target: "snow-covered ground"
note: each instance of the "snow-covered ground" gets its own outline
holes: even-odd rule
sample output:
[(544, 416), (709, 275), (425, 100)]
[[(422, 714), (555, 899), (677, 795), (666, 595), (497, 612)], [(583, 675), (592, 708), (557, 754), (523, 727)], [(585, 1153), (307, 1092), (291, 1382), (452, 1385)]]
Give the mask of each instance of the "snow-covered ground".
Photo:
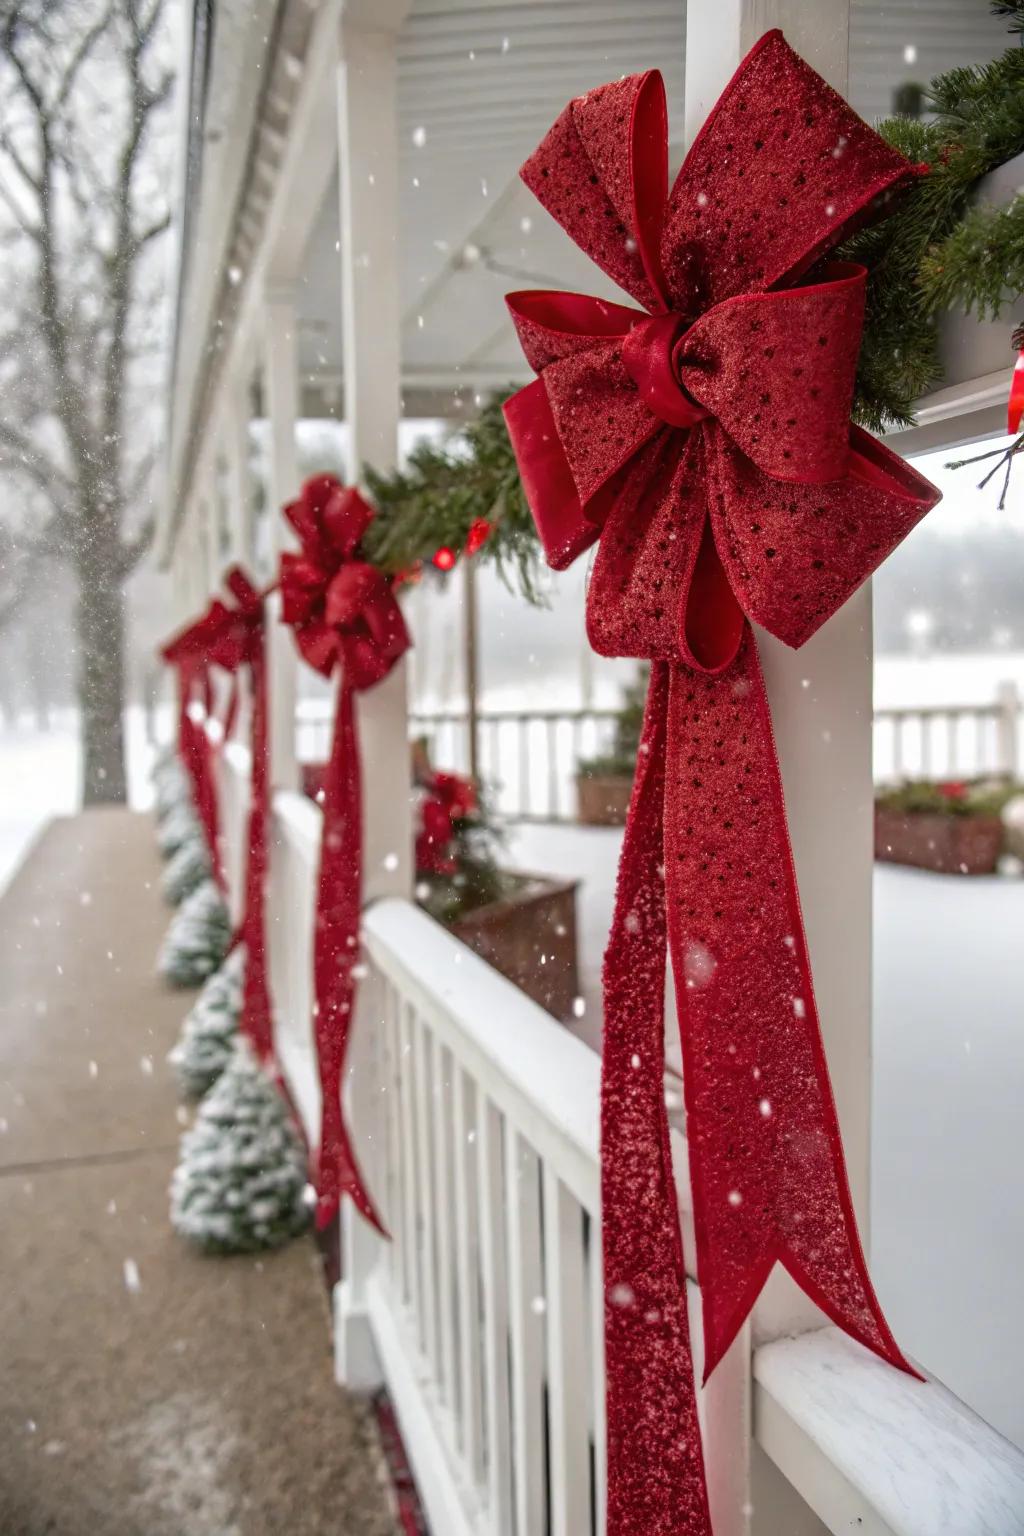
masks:
[[(1024, 1256), (1024, 989), (1024, 880), (946, 878), (880, 864), (875, 871), (874, 1034), (874, 1100), (871, 1233), (872, 1275), (901, 1345), (1002, 1433), (1024, 1448), (1024, 1316), (1020, 1306)], [(600, 1036), (600, 964), (611, 915), (620, 831), (526, 824), (513, 830), (507, 861), (527, 869), (580, 878), (578, 912), (583, 1014), (579, 1032), (593, 1044)], [(679, 1054), (670, 1034), (667, 1042), (670, 1060)]]
[[(80, 755), (75, 714), (69, 710), (56, 713), (50, 729), (42, 732), (24, 720), (21, 724), (0, 729), (0, 893), (5, 888), (32, 841), (52, 817), (74, 813), (80, 807)], [(152, 748), (147, 740), (145, 716), (140, 708), (131, 708), (127, 717), (129, 791), (132, 805), (142, 808), (150, 803), (149, 769), (152, 761)]]

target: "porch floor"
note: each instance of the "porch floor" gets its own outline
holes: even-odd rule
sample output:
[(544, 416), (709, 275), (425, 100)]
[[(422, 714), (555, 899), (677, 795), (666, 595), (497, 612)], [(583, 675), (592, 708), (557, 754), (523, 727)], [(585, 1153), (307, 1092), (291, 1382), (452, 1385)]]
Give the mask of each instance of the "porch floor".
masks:
[(162, 990), (154, 973), (155, 954), (168, 917), (157, 892), (158, 868), (150, 819), (113, 809), (51, 822), (0, 902), (0, 1356), (0, 1530), (16, 1536), (249, 1536), (393, 1536), (395, 1530), (374, 1421), (365, 1406), (346, 1397), (333, 1382), (326, 1292), (312, 1239), (261, 1259), (203, 1259), (174, 1237), (167, 1218), (167, 1186), (181, 1128), (167, 1055), (189, 1002), (188, 995)]

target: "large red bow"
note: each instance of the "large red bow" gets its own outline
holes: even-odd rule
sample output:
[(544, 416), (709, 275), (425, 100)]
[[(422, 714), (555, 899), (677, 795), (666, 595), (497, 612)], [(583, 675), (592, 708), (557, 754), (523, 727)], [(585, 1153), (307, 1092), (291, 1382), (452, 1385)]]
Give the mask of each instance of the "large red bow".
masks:
[(584, 251), (644, 305), (647, 313), (569, 293), (514, 293), (508, 301), (527, 358), (541, 376), (506, 403), (506, 416), (525, 488), (551, 565), (562, 567), (600, 537), (587, 603), (588, 636), (601, 654), (650, 658), (654, 665), (606, 960), (602, 1100), (602, 1186), (608, 1392), (608, 1536), (710, 1531), (686, 1318), (683, 1263), (662, 1088), (665, 948), (670, 945), (680, 1017), (689, 1153), (708, 1373), (721, 1360), (777, 1260), (836, 1323), (892, 1363), (905, 1366), (871, 1288), (856, 1227), (813, 995), (770, 718), (751, 622), (798, 646), (835, 612), (939, 498), (933, 487), (849, 421), (864, 304), (865, 272), (847, 264), (828, 264), (800, 281), (822, 254), (915, 173), (772, 31), (750, 52), (709, 117), (668, 193), (665, 90), (657, 71), (611, 83), (572, 102), (521, 172), (527, 184)]
[(359, 557), (359, 545), (374, 512), (357, 490), (343, 487), (333, 476), (321, 475), (307, 481), (298, 499), (284, 510), (299, 537), (302, 553), (281, 555), (282, 619), (293, 627), (297, 644), (306, 661), (327, 677), (337, 665), (341, 673), (333, 739), (323, 785), (323, 822), (314, 949), (315, 1027), (322, 1095), (322, 1118), (317, 1170), (317, 1224), (323, 1228), (335, 1215), (342, 1194), (348, 1194), (364, 1217), (383, 1232), (383, 1225), (357, 1164), (342, 1109), (341, 1090), (355, 995), (353, 968), (357, 959), (362, 883), (362, 830), (361, 773), (353, 694), (381, 682), (410, 644), (408, 633), (388, 578)]

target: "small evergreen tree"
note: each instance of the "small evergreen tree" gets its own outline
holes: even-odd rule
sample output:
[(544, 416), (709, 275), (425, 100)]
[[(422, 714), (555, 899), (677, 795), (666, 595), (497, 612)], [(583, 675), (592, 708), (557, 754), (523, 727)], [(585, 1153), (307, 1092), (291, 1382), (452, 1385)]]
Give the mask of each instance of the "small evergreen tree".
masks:
[(197, 827), (193, 835), (183, 842), (169, 860), (163, 873), (161, 884), (164, 899), (170, 906), (178, 906), (212, 875), (210, 857), (202, 831)]
[(165, 980), (175, 987), (196, 987), (221, 965), (227, 953), (231, 937), (229, 914), (221, 894), (213, 880), (209, 879), (195, 889), (178, 909), (172, 919), (158, 958), (158, 971)]
[(178, 852), (181, 847), (192, 838), (202, 837), (202, 829), (190, 798), (178, 802), (158, 821), (157, 842), (161, 857), (168, 859)]
[(220, 968), (210, 975), (185, 1019), (180, 1039), (169, 1054), (169, 1060), (175, 1071), (185, 1098), (199, 1099), (210, 1089), (227, 1066), (233, 1054), (243, 999), (246, 951), (243, 945), (237, 945)]
[(231, 1061), (200, 1105), (194, 1126), (182, 1136), (180, 1161), (172, 1176), (170, 1213), (173, 1229), (209, 1254), (247, 1253), (280, 1246), (307, 1227), (312, 1209), (307, 1196), (306, 1152), (279, 1091), (268, 1073), (257, 1064), (246, 1042), (238, 1040)]

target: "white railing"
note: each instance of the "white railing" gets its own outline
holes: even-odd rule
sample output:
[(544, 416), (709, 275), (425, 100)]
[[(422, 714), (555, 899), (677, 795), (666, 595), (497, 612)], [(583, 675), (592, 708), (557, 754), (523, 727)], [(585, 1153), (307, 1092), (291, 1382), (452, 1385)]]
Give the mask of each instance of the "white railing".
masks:
[[(431, 1529), (446, 1536), (601, 1536), (605, 1482), (602, 1288), (599, 1263), (598, 1058), (537, 1006), (409, 902), (389, 898), (365, 912), (358, 1082), (349, 1085), (362, 1162), (392, 1231), (390, 1244), (355, 1244), (344, 1253), (345, 1284), (364, 1299), (374, 1365), (391, 1395)], [(745, 1328), (700, 1399), (715, 1536), (766, 1536), (779, 1530), (780, 1498), (794, 1531), (810, 1518), (778, 1482), (778, 1469), (830, 1532), (867, 1529), (875, 1536), (1024, 1536), (1024, 1457), (936, 1383), (918, 1383), (886, 1367), (830, 1327), (752, 1348)], [(312, 803), (290, 792), (274, 799), (269, 927), (277, 1052), (311, 1142), (318, 1132), (319, 1098), (312, 1039), (311, 952), (320, 813)], [(249, 756), (234, 746), (221, 755), (221, 802), (228, 871), (242, 871)], [(686, 1252), (694, 1253), (684, 1142), (673, 1134)], [(700, 1372), (699, 1292), (690, 1284), (691, 1322)], [(775, 1468), (750, 1460), (755, 1439)]]
[[(478, 748), (481, 780), (489, 787), (494, 810), (506, 818), (528, 821), (573, 822), (576, 818), (575, 778), (580, 760), (607, 754), (613, 741), (616, 710), (484, 710), (478, 718)], [(910, 777), (936, 780), (994, 775), (1017, 777), (1021, 761), (1021, 700), (1015, 683), (1000, 683), (994, 700), (985, 703), (876, 708), (874, 715), (873, 748), (875, 782), (883, 784)], [(445, 710), (410, 714), (410, 736), (426, 738), (432, 762), (450, 771), (469, 771), (469, 721), (464, 710)], [(324, 761), (328, 751), (329, 720), (322, 700), (303, 700), (297, 725), (297, 749), (300, 762)]]
[(987, 774), (1016, 778), (1019, 772), (1021, 703), (1016, 683), (1006, 682), (999, 684), (994, 701), (978, 704), (959, 704), (875, 709), (873, 738), (875, 782), (884, 783), (910, 778), (933, 780), (979, 777)]

